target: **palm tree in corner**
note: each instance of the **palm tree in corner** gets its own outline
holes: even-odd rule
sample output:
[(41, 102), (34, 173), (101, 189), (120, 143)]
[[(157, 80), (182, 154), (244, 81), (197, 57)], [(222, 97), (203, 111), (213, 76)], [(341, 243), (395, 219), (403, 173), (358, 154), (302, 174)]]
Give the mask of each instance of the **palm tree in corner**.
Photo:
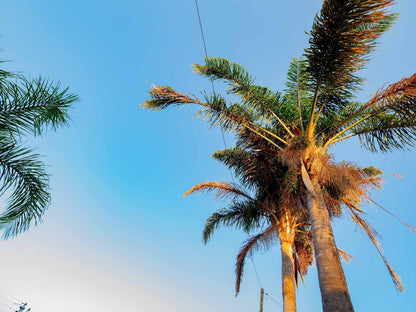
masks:
[[(254, 79), (243, 70), (241, 66), (220, 58), (207, 58), (204, 65), (195, 65), (195, 71), (207, 78), (225, 80), (229, 87), (228, 94), (239, 96), (241, 103), (234, 103), (220, 95), (203, 93), (203, 99), (178, 92), (168, 87), (154, 86), (150, 93), (151, 98), (142, 105), (148, 109), (160, 110), (172, 105), (195, 104), (203, 107), (198, 115), (208, 121), (211, 126), (220, 126), (237, 134), (245, 131), (267, 142), (266, 150), (273, 154), (301, 178), (307, 191), (305, 198), (311, 223), (322, 302), (324, 311), (354, 311), (333, 235), (330, 218), (331, 212), (325, 201), (325, 193), (332, 192), (341, 199), (347, 199), (346, 206), (353, 219), (362, 226), (374, 242), (374, 231), (357, 213), (359, 209), (354, 200), (347, 200), (348, 186), (351, 181), (346, 164), (335, 164), (328, 153), (332, 146), (353, 137), (359, 137), (361, 145), (371, 151), (388, 151), (407, 148), (413, 144), (416, 134), (416, 74), (380, 89), (365, 103), (355, 101), (354, 96), (364, 81), (355, 73), (367, 63), (369, 53), (374, 50), (378, 39), (392, 24), (396, 16), (386, 10), (393, 4), (393, 0), (325, 0), (320, 12), (315, 18), (309, 41), (310, 46), (305, 51), (304, 60), (297, 63), (291, 84), (293, 88), (292, 99), (282, 94), (254, 84)], [(397, 288), (403, 290), (400, 281), (388, 265)], [(334, 184), (324, 182), (334, 180)]]
[(42, 135), (48, 128), (54, 130), (68, 122), (68, 110), (73, 102), (78, 100), (77, 96), (68, 92), (68, 88), (62, 89), (58, 83), (54, 83), (42, 78), (30, 79), (0, 69), (0, 177), (1, 181), (0, 194), (4, 195), (6, 191), (10, 192), (5, 210), (0, 216), (0, 227), (3, 231), (3, 238), (7, 239), (29, 229), (30, 224), (40, 222), (42, 216), (50, 203), (49, 178), (44, 169), (44, 165), (39, 159), (39, 155), (35, 153), (33, 148), (29, 148), (23, 145), (23, 139), (30, 135)]

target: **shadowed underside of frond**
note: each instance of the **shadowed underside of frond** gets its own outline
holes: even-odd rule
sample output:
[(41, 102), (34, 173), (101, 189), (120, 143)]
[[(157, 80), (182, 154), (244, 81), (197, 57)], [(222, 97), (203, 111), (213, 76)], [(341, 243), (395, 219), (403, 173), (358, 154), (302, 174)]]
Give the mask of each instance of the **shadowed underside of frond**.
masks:
[(205, 244), (210, 240), (215, 230), (222, 226), (232, 227), (242, 230), (248, 234), (257, 229), (269, 221), (269, 219), (257, 202), (250, 200), (246, 200), (244, 201), (235, 201), (226, 207), (228, 208), (221, 209), (214, 213), (206, 220), (203, 232), (203, 240)]

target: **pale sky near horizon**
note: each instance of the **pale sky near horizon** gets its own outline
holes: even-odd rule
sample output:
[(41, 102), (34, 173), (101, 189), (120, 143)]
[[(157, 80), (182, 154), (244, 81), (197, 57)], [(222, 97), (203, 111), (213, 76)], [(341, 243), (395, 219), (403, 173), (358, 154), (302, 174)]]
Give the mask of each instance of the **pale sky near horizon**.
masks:
[[(234, 298), (234, 265), (237, 252), (246, 235), (230, 229), (219, 230), (206, 246), (202, 243), (201, 234), (205, 218), (226, 204), (214, 201), (212, 197), (197, 195), (183, 199), (183, 193), (193, 185), (208, 180), (230, 180), (229, 172), (209, 157), (224, 146), (218, 129), (209, 130), (204, 122), (192, 118), (194, 109), (170, 109), (161, 113), (145, 111), (140, 107), (151, 84), (169, 85), (182, 91), (195, 93), (210, 88), (209, 82), (192, 73), (191, 64), (203, 62), (203, 51), (194, 0), (116, 1), (45, 1), (0, 0), (0, 9), (3, 14), (0, 24), (0, 60), (11, 60), (1, 66), (35, 77), (40, 74), (71, 88), (82, 100), (73, 106), (71, 126), (29, 142), (38, 146), (51, 177), (52, 203), (41, 225), (14, 239), (0, 243), (0, 312), (9, 311), (8, 306), (15, 300), (28, 302), (34, 312), (135, 311), (164, 312), (245, 312), (258, 310), (260, 287), (251, 261), (247, 262), (240, 295)], [(274, 1), (270, 0), (199, 0), (201, 16), (204, 25), (209, 55), (223, 57), (242, 65), (257, 78), (258, 84), (277, 90), (283, 90), (286, 72), (291, 59), (302, 55), (314, 17), (322, 4), (321, 0)], [(337, 245), (359, 259), (343, 266), (356, 311), (416, 311), (415, 234), (376, 207), (366, 206), (370, 220), (383, 237), (384, 254), (401, 277), (407, 292), (398, 294), (382, 261), (368, 238), (345, 218), (334, 222)], [(416, 72), (414, 32), (416, 28), (416, 0), (398, 0), (392, 11), (402, 12), (396, 25), (385, 35), (363, 74), (367, 81), (358, 98), (364, 101), (380, 87)], [(333, 150), (336, 159), (380, 167), (387, 176), (383, 190), (373, 192), (375, 200), (416, 227), (415, 197), (413, 191), (416, 180), (415, 151), (389, 154), (373, 154), (361, 151), (358, 142), (352, 141)], [(260, 252), (253, 257), (263, 288), (281, 304), (279, 245), (267, 252)], [(321, 306), (316, 270), (313, 266), (298, 292), (298, 311), (321, 311)], [(281, 305), (267, 298), (264, 311), (281, 311)], [(402, 181), (392, 177), (396, 173), (404, 174)], [(227, 144), (231, 146), (233, 138), (227, 135)]]

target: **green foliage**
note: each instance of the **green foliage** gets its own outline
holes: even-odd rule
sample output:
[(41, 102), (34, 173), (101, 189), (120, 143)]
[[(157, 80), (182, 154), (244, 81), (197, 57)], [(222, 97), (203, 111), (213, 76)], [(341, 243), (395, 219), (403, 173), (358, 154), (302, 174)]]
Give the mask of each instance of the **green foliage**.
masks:
[(54, 84), (40, 77), (31, 81), (23, 77), (18, 77), (17, 81), (4, 81), (0, 89), (0, 130), (9, 132), (12, 135), (19, 135), (25, 132), (37, 135), (42, 133), (48, 127), (55, 130), (58, 126), (66, 124), (70, 120), (67, 112), (72, 102), (79, 100), (76, 95), (68, 93), (68, 88), (61, 90), (59, 84)]
[(265, 87), (254, 84), (255, 79), (241, 66), (222, 58), (205, 58), (205, 65), (194, 64), (194, 70), (198, 73), (208, 78), (215, 80), (224, 80), (228, 87), (227, 93), (239, 97), (241, 104), (245, 106), (253, 121), (259, 125), (265, 126), (271, 123), (278, 129), (275, 133), (281, 136), (284, 129), (283, 124), (294, 123), (298, 118), (297, 108), (287, 103), (279, 92), (275, 92)]
[(59, 83), (53, 83), (40, 77), (32, 80), (19, 75), (14, 75), (5, 71), (0, 71), (0, 194), (4, 195), (10, 191), (5, 210), (0, 216), (0, 227), (3, 231), (3, 238), (7, 239), (29, 229), (30, 224), (40, 222), (42, 216), (50, 203), (49, 178), (39, 157), (31, 148), (22, 147), (22, 141), (26, 135), (40, 135), (48, 128), (55, 130), (60, 126), (67, 124), (69, 119), (68, 110), (73, 102), (78, 100), (77, 96), (68, 92), (68, 88), (61, 89)]
[(367, 55), (375, 48), (377, 40), (392, 24), (396, 18), (396, 14), (387, 14), (385, 8), (392, 4), (392, 0), (376, 0), (372, 1), (362, 0), (355, 1), (345, 0), (325, 0), (323, 4), (321, 11), (315, 18), (309, 41), (310, 46), (305, 52), (305, 56), (308, 62), (307, 70), (310, 74), (310, 82), (315, 90), (320, 89), (322, 95), (317, 106), (326, 105), (333, 110), (344, 105), (346, 100), (356, 91), (363, 80), (356, 76), (355, 72), (363, 67), (368, 60)]
[(36, 223), (41, 220), (42, 215), (49, 204), (50, 196), (48, 189), (49, 178), (44, 169), (44, 165), (39, 159), (39, 155), (33, 153), (33, 150), (20, 147), (3, 136), (0, 140), (0, 182), (1, 180), (0, 194), (2, 195), (9, 189), (14, 189), (8, 200), (6, 211), (0, 215), (0, 229), (4, 229), (3, 236), (6, 239), (28, 229), (32, 220)]
[(206, 221), (203, 233), (203, 239), (206, 244), (209, 241), (215, 230), (222, 226), (231, 227), (242, 230), (247, 233), (249, 233), (255, 229), (259, 228), (264, 223), (267, 221), (262, 211), (261, 207), (259, 207), (257, 202), (252, 200), (247, 200), (243, 201), (234, 201), (226, 208), (213, 213)]
[[(404, 114), (401, 112), (390, 112), (381, 112), (369, 118), (352, 129), (353, 134), (359, 136), (362, 146), (369, 150), (374, 152), (378, 151), (387, 152), (396, 149), (403, 150), (413, 146), (416, 139), (416, 126), (415, 113), (412, 112)], [(416, 108), (416, 98), (410, 101), (406, 109), (408, 111)]]
[(307, 62), (303, 59), (292, 59), (287, 75), (286, 79), (285, 100), (288, 104), (298, 109), (298, 120), (293, 124), (303, 130), (307, 126), (307, 122), (313, 97), (313, 92), (311, 92), (309, 85), (309, 75), (306, 70)]
[[(378, 38), (392, 25), (397, 15), (389, 13), (386, 9), (394, 2), (390, 0), (325, 0), (321, 11), (315, 18), (309, 41), (310, 45), (305, 51), (304, 59), (294, 59), (290, 65), (284, 94), (255, 84), (255, 80), (242, 66), (221, 58), (205, 58), (205, 65), (193, 65), (197, 73), (212, 80), (222, 80), (228, 88), (225, 95), (202, 93), (203, 100), (180, 93), (168, 87), (154, 87), (150, 94), (152, 98), (143, 104), (145, 108), (160, 110), (173, 105), (195, 104), (203, 107), (198, 116), (206, 120), (210, 126), (218, 126), (235, 133), (237, 140), (237, 147), (216, 152), (213, 157), (232, 169), (244, 187), (249, 188), (254, 194), (249, 201), (233, 201), (232, 206), (211, 216), (204, 231), (204, 241), (208, 240), (215, 229), (222, 225), (235, 226), (246, 231), (258, 225), (256, 217), (250, 214), (247, 205), (253, 204), (269, 218), (270, 226), (263, 232), (249, 239), (238, 256), (237, 286), (242, 275), (245, 257), (259, 246), (266, 244), (276, 238), (275, 226), (280, 216), (289, 215), (295, 220), (306, 223), (308, 217), (305, 207), (305, 186), (299, 174), (302, 168), (307, 174), (313, 173), (316, 177), (325, 203), (331, 217), (341, 215), (343, 204), (351, 210), (353, 219), (371, 238), (372, 232), (360, 216), (358, 204), (367, 193), (367, 187), (379, 187), (381, 171), (371, 167), (362, 169), (346, 163), (336, 164), (331, 161), (327, 150), (331, 145), (354, 136), (359, 136), (362, 146), (373, 151), (388, 151), (394, 149), (403, 149), (413, 145), (416, 138), (416, 74), (380, 90), (366, 103), (355, 102), (353, 97), (364, 81), (356, 73), (367, 64), (369, 54), (376, 48)], [(308, 247), (299, 243), (299, 251), (304, 263), (310, 263)], [(236, 104), (229, 97), (239, 99)], [(389, 267), (394, 280), (399, 281), (394, 275)], [(325, 223), (330, 220), (317, 220)]]

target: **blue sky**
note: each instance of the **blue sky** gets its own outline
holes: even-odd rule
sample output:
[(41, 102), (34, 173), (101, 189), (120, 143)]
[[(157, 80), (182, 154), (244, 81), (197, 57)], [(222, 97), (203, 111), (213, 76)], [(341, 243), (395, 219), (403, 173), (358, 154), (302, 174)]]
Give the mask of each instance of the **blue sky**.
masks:
[[(15, 239), (0, 243), (0, 292), (8, 297), (29, 301), (33, 312), (66, 311), (189, 311), (253, 311), (258, 309), (260, 288), (250, 260), (247, 265), (240, 296), (234, 298), (234, 264), (236, 254), (246, 235), (230, 230), (219, 230), (207, 247), (202, 244), (201, 233), (204, 221), (211, 213), (226, 204), (216, 202), (210, 197), (197, 195), (183, 199), (183, 193), (193, 185), (208, 180), (229, 180), (229, 172), (209, 157), (214, 151), (224, 148), (219, 129), (209, 130), (203, 122), (192, 118), (194, 109), (170, 110), (159, 113), (146, 111), (140, 108), (150, 84), (166, 84), (183, 91), (195, 93), (210, 86), (208, 82), (192, 73), (191, 64), (203, 62), (203, 50), (194, 4), (192, 0), (118, 1), (1, 1), (0, 7), (3, 15), (0, 21), (0, 59), (13, 61), (4, 65), (8, 69), (35, 77), (40, 74), (71, 88), (82, 100), (73, 107), (71, 126), (28, 142), (37, 145), (51, 174), (52, 203), (44, 218), (44, 223)], [(305, 32), (310, 30), (314, 15), (319, 11), (322, 0), (271, 1), (227, 0), (200, 0), (200, 9), (205, 31), (209, 55), (224, 57), (241, 64), (257, 78), (256, 82), (277, 90), (283, 89), (285, 76), (290, 60), (301, 55), (309, 40)], [(412, 266), (416, 259), (415, 245), (416, 235), (376, 207), (366, 206), (370, 220), (382, 235), (385, 254), (403, 280), (407, 293), (397, 294), (381, 259), (367, 237), (345, 218), (334, 222), (337, 245), (360, 260), (343, 266), (356, 311), (412, 311), (416, 305), (416, 274)], [(400, 0), (393, 10), (402, 13), (395, 27), (385, 35), (362, 75), (368, 80), (358, 98), (364, 101), (380, 87), (415, 73), (414, 40), (416, 2)], [(413, 190), (416, 182), (415, 152), (400, 152), (384, 155), (362, 152), (355, 141), (336, 147), (336, 159), (376, 165), (388, 175), (402, 172), (403, 180), (388, 176), (382, 190), (374, 193), (375, 200), (412, 224), (416, 225)], [(281, 303), (279, 246), (253, 257), (263, 286), (270, 295)], [(298, 294), (298, 311), (319, 311), (321, 306), (315, 267), (312, 268)], [(267, 298), (264, 311), (279, 311), (282, 307)], [(0, 309), (5, 309), (8, 300), (0, 296)], [(232, 145), (232, 136), (227, 136), (227, 144)]]

